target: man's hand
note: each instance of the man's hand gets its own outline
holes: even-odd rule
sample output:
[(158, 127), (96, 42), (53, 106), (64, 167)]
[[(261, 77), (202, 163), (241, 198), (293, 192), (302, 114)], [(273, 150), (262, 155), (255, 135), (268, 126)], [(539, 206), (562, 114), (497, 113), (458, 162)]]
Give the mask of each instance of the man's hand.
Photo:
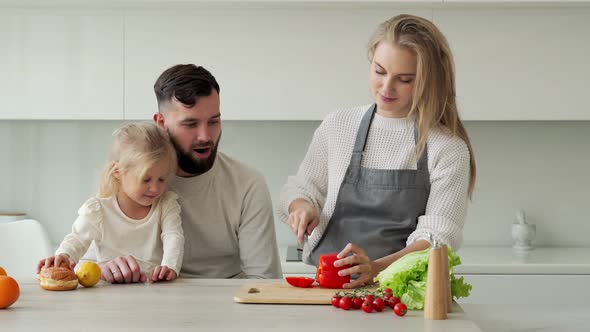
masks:
[(106, 263), (101, 266), (102, 275), (102, 279), (110, 283), (130, 283), (145, 282), (147, 279), (146, 275), (142, 273), (138, 264), (133, 256), (120, 256)]
[(317, 209), (309, 202), (303, 199), (297, 199), (290, 204), (289, 209), (289, 217), (288, 222), (291, 229), (297, 236), (298, 241), (301, 245), (304, 241), (304, 235), (306, 234), (310, 235), (315, 228), (319, 223), (319, 215)]

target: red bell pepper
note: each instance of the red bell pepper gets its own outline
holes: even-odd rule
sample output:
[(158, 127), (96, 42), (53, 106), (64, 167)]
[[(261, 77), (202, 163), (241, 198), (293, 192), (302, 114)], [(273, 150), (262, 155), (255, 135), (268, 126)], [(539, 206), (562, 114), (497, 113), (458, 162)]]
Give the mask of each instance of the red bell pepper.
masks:
[(315, 281), (313, 278), (303, 277), (294, 276), (290, 276), (285, 278), (288, 283), (294, 287), (307, 288), (311, 287), (312, 285)]
[(347, 265), (339, 267), (334, 267), (334, 262), (338, 259), (336, 254), (325, 254), (319, 256), (318, 266), (317, 268), (316, 279), (321, 287), (330, 288), (342, 288), (343, 285), (350, 282), (350, 275), (344, 276), (339, 276), (338, 271), (351, 267)]

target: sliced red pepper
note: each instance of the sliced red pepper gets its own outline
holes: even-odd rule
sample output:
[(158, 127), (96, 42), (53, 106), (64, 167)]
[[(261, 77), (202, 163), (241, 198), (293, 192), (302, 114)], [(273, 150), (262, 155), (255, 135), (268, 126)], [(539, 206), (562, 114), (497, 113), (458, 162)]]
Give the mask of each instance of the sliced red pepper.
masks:
[(339, 289), (337, 288), (342, 288), (343, 285), (350, 282), (350, 275), (344, 276), (339, 276), (337, 271), (323, 271), (319, 277), (318, 282), (321, 287)]
[(334, 267), (334, 262), (338, 259), (336, 254), (326, 254), (319, 256), (318, 266), (316, 275), (316, 279), (321, 287), (330, 288), (342, 288), (343, 285), (350, 282), (350, 275), (344, 276), (339, 276), (338, 271), (351, 267), (347, 265), (339, 267)]
[(323, 271), (331, 271), (338, 270), (341, 269), (336, 267), (335, 268), (334, 263), (337, 259), (338, 261), (337, 254), (323, 254), (325, 255), (320, 255), (319, 258), (318, 267), (321, 267)]
[(312, 285), (315, 281), (313, 278), (294, 276), (290, 276), (285, 278), (288, 283), (294, 287), (307, 288), (311, 287)]

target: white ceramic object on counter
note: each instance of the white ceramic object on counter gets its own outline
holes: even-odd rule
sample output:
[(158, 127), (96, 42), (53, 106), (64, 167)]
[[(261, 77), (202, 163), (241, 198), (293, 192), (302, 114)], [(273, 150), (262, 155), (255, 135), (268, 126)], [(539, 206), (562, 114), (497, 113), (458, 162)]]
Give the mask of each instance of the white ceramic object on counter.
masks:
[(27, 218), (27, 216), (25, 213), (15, 212), (0, 212), (0, 223), (6, 222), (10, 222), (14, 221), (23, 220)]
[(523, 210), (519, 210), (516, 215), (516, 221), (512, 225), (512, 231), (511, 231), (513, 242), (513, 248), (518, 251), (528, 251), (533, 249), (532, 242), (536, 234), (536, 225), (527, 223), (525, 213)]

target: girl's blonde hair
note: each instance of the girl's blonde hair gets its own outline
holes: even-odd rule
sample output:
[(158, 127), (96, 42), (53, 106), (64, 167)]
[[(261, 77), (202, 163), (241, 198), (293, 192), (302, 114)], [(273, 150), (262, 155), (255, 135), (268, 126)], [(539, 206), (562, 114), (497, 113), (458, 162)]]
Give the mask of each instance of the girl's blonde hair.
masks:
[(459, 117), (456, 102), (454, 63), (452, 54), (446, 38), (436, 26), (428, 20), (420, 17), (405, 14), (396, 16), (380, 24), (370, 39), (368, 46), (368, 57), (371, 62), (379, 42), (387, 42), (394, 46), (409, 50), (417, 56), (417, 69), (410, 113), (416, 115), (418, 130), (417, 156), (421, 156), (425, 149), (429, 129), (435, 127), (443, 127), (450, 131), (452, 135), (461, 138), (467, 145), (470, 155), (470, 177), (468, 191), (470, 198), (473, 191), (476, 177), (476, 166), (472, 146), (465, 129)]
[(177, 162), (176, 152), (168, 137), (167, 133), (152, 122), (141, 122), (127, 124), (117, 129), (113, 133), (114, 140), (107, 163), (104, 167), (99, 183), (97, 197), (104, 198), (114, 196), (120, 191), (120, 181), (113, 174), (116, 165), (120, 174), (124, 174), (130, 170), (140, 167), (137, 181), (141, 181), (148, 169), (158, 162), (164, 160), (168, 160), (170, 169), (169, 178), (175, 174)]

